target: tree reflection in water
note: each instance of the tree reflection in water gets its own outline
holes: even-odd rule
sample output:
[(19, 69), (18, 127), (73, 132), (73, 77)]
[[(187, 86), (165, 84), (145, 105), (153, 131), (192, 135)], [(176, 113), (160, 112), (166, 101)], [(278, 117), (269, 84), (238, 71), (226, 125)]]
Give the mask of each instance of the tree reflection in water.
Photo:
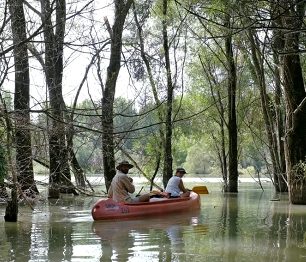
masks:
[[(1, 254), (6, 249), (7, 253), (1, 255), (1, 259), (5, 259), (2, 261), (28, 261), (30, 260), (30, 256), (29, 252), (26, 251), (25, 246), (29, 250), (31, 246), (31, 229), (28, 224), (5, 222), (5, 228), (6, 242), (10, 244), (10, 248), (9, 246), (4, 244), (0, 244), (2, 250)], [(22, 243), (22, 245), (19, 244)]]
[[(264, 262), (268, 261), (283, 262), (305, 261), (306, 253), (306, 243), (305, 239), (306, 225), (306, 219), (305, 206), (288, 205), (288, 194), (279, 194), (275, 198), (272, 186), (266, 185), (267, 189), (263, 192), (252, 185), (242, 185), (245, 189), (236, 194), (224, 194), (210, 189), (210, 194), (201, 197), (202, 207), (198, 214), (175, 214), (167, 216), (126, 221), (93, 222), (90, 212), (93, 205), (97, 199), (82, 197), (64, 197), (56, 202), (38, 203), (34, 211), (25, 206), (20, 206), (20, 214), (18, 223), (0, 223), (0, 261), (80, 261), (85, 262), (108, 261), (184, 261), (200, 262), (233, 261)], [(4, 216), (5, 208), (0, 207), (0, 215)]]
[(220, 232), (224, 242), (221, 253), (221, 257), (222, 257), (228, 261), (236, 261), (237, 253), (237, 237), (239, 228), (238, 221), (238, 205), (237, 194), (225, 193), (224, 195), (221, 215), (220, 220), (221, 228), (221, 232)]

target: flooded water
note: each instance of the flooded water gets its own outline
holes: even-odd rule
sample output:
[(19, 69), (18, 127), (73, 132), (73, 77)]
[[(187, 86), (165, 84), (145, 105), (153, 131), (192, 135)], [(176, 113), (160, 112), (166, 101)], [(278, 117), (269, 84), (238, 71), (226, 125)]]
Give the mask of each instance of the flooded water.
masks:
[[(26, 205), (20, 206), (18, 223), (6, 223), (1, 219), (0, 226), (0, 261), (73, 261), (77, 262), (88, 261), (153, 261), (211, 261), (245, 261), (249, 262), (256, 261), (306, 261), (306, 206), (298, 206), (288, 205), (288, 195), (276, 195), (270, 183), (264, 183), (264, 191), (255, 183), (240, 183), (238, 194), (223, 194), (220, 190), (220, 185), (215, 183), (207, 183), (210, 194), (201, 196), (201, 208), (200, 212), (168, 215), (164, 217), (151, 217), (144, 219), (120, 221), (94, 222), (91, 216), (91, 208), (98, 198), (66, 196), (56, 201), (45, 201), (35, 206), (33, 211)], [(0, 214), (3, 219), (5, 209), (4, 205), (0, 209)]]

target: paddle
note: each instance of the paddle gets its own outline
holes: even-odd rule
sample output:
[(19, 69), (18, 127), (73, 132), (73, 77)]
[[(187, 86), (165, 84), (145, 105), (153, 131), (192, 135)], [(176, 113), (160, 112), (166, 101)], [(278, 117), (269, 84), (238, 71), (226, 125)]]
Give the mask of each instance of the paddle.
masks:
[(192, 191), (198, 194), (209, 194), (208, 190), (206, 186), (194, 186), (192, 189)]
[[(191, 191), (192, 191), (198, 194), (209, 194), (208, 190), (206, 186), (194, 186)], [(167, 197), (167, 193), (165, 193), (161, 191), (158, 191), (154, 190), (150, 192), (152, 198), (153, 197), (159, 197), (157, 198), (163, 197)]]

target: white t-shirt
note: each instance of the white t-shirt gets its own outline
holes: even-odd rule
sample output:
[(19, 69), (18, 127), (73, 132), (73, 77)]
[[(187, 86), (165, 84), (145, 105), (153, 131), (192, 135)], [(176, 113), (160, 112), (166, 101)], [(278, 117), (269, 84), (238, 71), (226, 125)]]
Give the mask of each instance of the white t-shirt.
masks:
[(181, 178), (177, 176), (172, 176), (169, 180), (166, 187), (165, 191), (166, 193), (170, 193), (172, 197), (176, 197), (180, 196), (180, 192), (181, 193), (179, 188), (179, 184), (181, 180)]

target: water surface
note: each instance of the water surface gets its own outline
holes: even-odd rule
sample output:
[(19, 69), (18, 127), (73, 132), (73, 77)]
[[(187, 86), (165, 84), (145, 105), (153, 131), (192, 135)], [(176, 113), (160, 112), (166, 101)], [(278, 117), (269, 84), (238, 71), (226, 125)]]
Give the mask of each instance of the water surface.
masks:
[[(197, 212), (168, 215), (164, 217), (150, 217), (146, 219), (104, 222), (94, 222), (89, 211), (98, 198), (65, 196), (56, 201), (43, 201), (36, 205), (33, 212), (27, 205), (20, 205), (18, 223), (6, 223), (1, 219), (0, 226), (0, 261), (73, 261), (77, 262), (88, 261), (190, 261), (194, 262), (199, 261), (257, 261), (306, 261), (306, 207), (289, 205), (287, 194), (275, 194), (271, 183), (264, 183), (264, 191), (255, 183), (240, 183), (238, 194), (224, 194), (220, 191), (221, 185), (213, 183), (206, 184), (211, 194), (201, 196), (201, 210)], [(4, 217), (5, 207), (0, 206), (0, 216)]]

